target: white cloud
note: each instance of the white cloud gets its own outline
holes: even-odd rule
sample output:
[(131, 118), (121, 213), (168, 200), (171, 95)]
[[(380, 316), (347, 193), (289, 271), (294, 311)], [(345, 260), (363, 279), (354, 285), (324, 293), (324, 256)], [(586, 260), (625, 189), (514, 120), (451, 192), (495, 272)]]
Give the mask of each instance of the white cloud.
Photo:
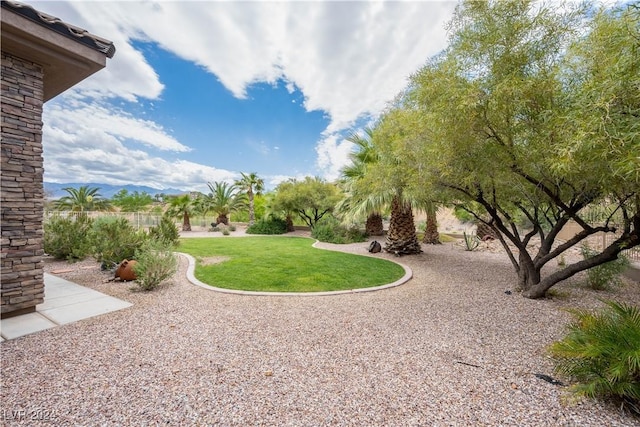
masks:
[(126, 112), (115, 110), (106, 106), (94, 103), (92, 104), (76, 102), (73, 109), (65, 108), (65, 104), (59, 103), (47, 104), (44, 110), (43, 118), (50, 128), (57, 128), (66, 132), (78, 134), (90, 129), (94, 132), (100, 132), (117, 137), (119, 139), (129, 139), (162, 151), (186, 152), (191, 150), (166, 132), (163, 127), (151, 121), (133, 117)]
[(156, 188), (173, 188), (206, 191), (206, 181), (234, 180), (238, 177), (237, 173), (182, 160), (168, 160), (150, 155), (145, 151), (128, 148), (117, 138), (100, 130), (83, 129), (73, 133), (45, 124), (44, 129), (47, 139), (44, 143), (44, 163), (46, 180), (50, 182), (96, 182), (115, 185), (135, 183)]
[[(77, 141), (88, 136), (99, 139), (104, 144), (113, 145), (127, 139), (139, 142), (155, 150), (182, 152), (189, 149), (174, 138), (159, 124), (137, 118), (120, 111), (112, 112), (85, 102), (86, 97), (120, 97), (131, 102), (141, 98), (160, 99), (164, 85), (141, 51), (135, 50), (130, 43), (133, 39), (155, 42), (165, 49), (208, 70), (237, 97), (245, 97), (247, 87), (254, 82), (274, 82), (283, 78), (289, 91), (299, 89), (304, 95), (303, 105), (308, 111), (319, 110), (326, 112), (331, 121), (316, 147), (318, 166), (327, 179), (335, 179), (347, 160), (350, 144), (338, 139), (336, 133), (352, 126), (360, 119), (377, 116), (405, 85), (407, 77), (414, 72), (431, 56), (444, 48), (446, 41), (444, 27), (457, 3), (452, 1), (436, 2), (425, 1), (405, 2), (354, 1), (350, 2), (319, 1), (315, 2), (140, 2), (33, 2), (33, 6), (113, 41), (117, 48), (116, 56), (108, 61), (108, 66), (76, 87), (73, 91), (82, 96), (73, 103), (73, 92), (67, 96), (68, 105), (51, 110), (47, 117), (48, 154), (53, 151), (52, 145), (67, 140)], [(181, 160), (164, 160), (136, 150), (137, 159), (144, 167), (145, 179), (168, 186), (189, 181), (191, 169), (175, 176), (172, 171)], [(194, 171), (192, 186), (203, 182), (202, 173), (219, 174), (231, 173), (202, 165), (188, 164)], [(115, 167), (112, 160), (100, 159), (91, 170), (92, 178), (98, 172), (108, 175)], [(47, 177), (62, 176), (70, 171), (48, 158)], [(96, 158), (98, 153), (83, 149), (76, 157), (87, 162)], [(131, 181), (136, 175), (127, 173), (118, 176)], [(95, 169), (101, 165), (112, 169), (102, 171)], [(118, 154), (117, 159), (124, 162), (127, 158)]]
[(341, 138), (336, 134), (332, 134), (322, 139), (315, 148), (318, 156), (317, 164), (326, 179), (332, 181), (338, 179), (342, 168), (350, 162), (349, 153), (353, 150), (354, 146), (351, 142)]

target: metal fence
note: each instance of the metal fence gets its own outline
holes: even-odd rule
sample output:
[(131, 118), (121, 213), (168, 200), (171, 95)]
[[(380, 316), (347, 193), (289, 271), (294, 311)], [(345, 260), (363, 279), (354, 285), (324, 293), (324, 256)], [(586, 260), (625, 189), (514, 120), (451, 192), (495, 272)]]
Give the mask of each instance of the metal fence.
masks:
[(131, 225), (138, 229), (143, 228), (148, 228), (154, 226), (158, 226), (163, 215), (149, 212), (123, 212), (93, 211), (77, 212), (69, 211), (45, 210), (44, 215), (44, 221), (46, 222), (53, 218), (72, 218), (76, 219), (81, 215), (85, 215), (93, 219), (104, 217), (121, 218), (127, 219)]
[[(44, 217), (45, 222), (53, 218), (77, 218), (81, 215), (85, 215), (93, 219), (104, 217), (121, 218), (127, 219), (131, 225), (138, 229), (142, 228), (147, 229), (152, 226), (156, 226), (161, 222), (162, 214), (149, 212), (121, 212), (99, 211), (90, 211), (80, 212), (52, 210), (45, 210)], [(196, 215), (191, 217), (190, 221), (192, 226), (197, 229), (206, 230), (211, 228), (211, 223), (215, 223), (216, 217), (212, 215), (204, 216), (200, 215)], [(182, 221), (176, 220), (175, 223), (180, 230), (182, 226)]]

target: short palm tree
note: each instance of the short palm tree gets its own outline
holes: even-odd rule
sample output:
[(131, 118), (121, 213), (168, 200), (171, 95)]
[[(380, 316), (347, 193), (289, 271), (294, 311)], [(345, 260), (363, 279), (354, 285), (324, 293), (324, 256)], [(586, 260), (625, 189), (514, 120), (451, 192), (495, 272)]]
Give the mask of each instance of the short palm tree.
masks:
[(245, 192), (248, 198), (249, 218), (249, 225), (253, 225), (255, 221), (254, 195), (260, 195), (264, 189), (264, 183), (263, 179), (259, 178), (256, 173), (244, 174), (246, 173), (241, 173), (241, 179), (236, 181), (235, 185), (243, 191)]
[(103, 198), (98, 192), (101, 189), (94, 187), (82, 186), (77, 189), (69, 187), (62, 189), (69, 194), (56, 201), (54, 205), (56, 209), (78, 212), (95, 211), (104, 211), (111, 210), (111, 206), (108, 200)]
[(209, 182), (207, 185), (211, 191), (208, 195), (204, 196), (203, 203), (203, 210), (208, 211), (212, 211), (217, 214), (216, 223), (227, 225), (229, 224), (229, 214), (244, 209), (247, 205), (247, 196), (234, 184), (229, 184), (226, 182)]
[(182, 231), (191, 231), (190, 216), (194, 213), (195, 209), (195, 205), (189, 194), (183, 194), (185, 195), (171, 197), (169, 206), (167, 210), (167, 214), (172, 217), (181, 217), (183, 221)]

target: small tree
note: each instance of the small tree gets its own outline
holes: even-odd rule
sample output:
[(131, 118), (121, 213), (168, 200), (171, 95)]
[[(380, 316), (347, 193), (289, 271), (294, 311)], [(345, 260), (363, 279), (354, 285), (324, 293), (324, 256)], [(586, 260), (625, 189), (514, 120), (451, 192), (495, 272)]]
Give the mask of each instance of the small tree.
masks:
[(281, 183), (276, 189), (275, 197), (274, 197), (271, 208), (275, 211), (294, 212), (311, 228), (326, 214), (332, 212), (337, 203), (341, 198), (341, 194), (336, 186), (319, 178), (306, 177), (303, 181), (298, 181), (294, 179)]
[(216, 223), (227, 225), (229, 224), (229, 214), (243, 209), (247, 204), (247, 195), (241, 191), (239, 187), (234, 184), (229, 184), (225, 182), (208, 182), (208, 186), (211, 192), (201, 198), (201, 203), (203, 212), (212, 211), (217, 214)]
[(245, 192), (248, 198), (249, 218), (249, 225), (252, 225), (255, 221), (254, 196), (261, 194), (264, 189), (264, 183), (263, 179), (259, 178), (256, 173), (244, 174), (246, 173), (241, 173), (242, 178), (236, 181), (235, 185), (243, 191)]
[(182, 219), (183, 223), (182, 227), (182, 231), (191, 231), (191, 227), (190, 218), (196, 208), (189, 194), (185, 194), (180, 196), (175, 196), (170, 199), (170, 204), (167, 210), (167, 214), (172, 217), (177, 217)]
[(113, 205), (118, 207), (123, 212), (135, 212), (146, 211), (153, 202), (153, 197), (149, 194), (145, 192), (139, 193), (137, 190), (130, 194), (127, 189), (122, 189), (112, 197), (111, 202)]

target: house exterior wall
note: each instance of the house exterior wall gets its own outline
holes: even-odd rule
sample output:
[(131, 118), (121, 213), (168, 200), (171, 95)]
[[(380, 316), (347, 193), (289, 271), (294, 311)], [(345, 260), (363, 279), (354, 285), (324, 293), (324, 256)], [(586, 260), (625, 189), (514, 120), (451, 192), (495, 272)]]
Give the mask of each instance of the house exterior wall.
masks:
[(1, 62), (1, 162), (0, 166), (1, 182), (0, 200), (1, 220), (1, 266), (0, 281), (1, 313), (3, 318), (35, 311), (36, 305), (44, 302), (43, 253), (43, 167), (42, 144), (43, 71), (40, 65), (17, 57), (2, 51)]

